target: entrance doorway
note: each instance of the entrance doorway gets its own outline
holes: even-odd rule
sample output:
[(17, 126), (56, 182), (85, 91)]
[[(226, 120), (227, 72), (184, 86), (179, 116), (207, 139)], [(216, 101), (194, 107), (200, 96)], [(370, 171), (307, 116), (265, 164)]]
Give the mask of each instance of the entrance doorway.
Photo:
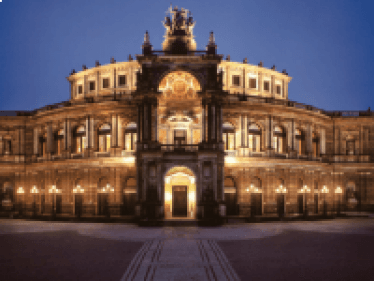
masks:
[(172, 215), (175, 217), (187, 217), (187, 186), (174, 186), (172, 187), (173, 193), (173, 208)]
[(56, 194), (56, 214), (61, 214), (62, 212), (62, 195), (60, 194)]
[(106, 215), (108, 210), (108, 194), (104, 193), (99, 193), (98, 195), (97, 202), (98, 206), (97, 207), (98, 215)]
[(252, 193), (251, 196), (251, 215), (254, 216), (258, 216), (262, 215), (262, 194), (260, 193)]
[(226, 205), (226, 215), (228, 216), (232, 216), (237, 215), (237, 203), (236, 205), (237, 199), (237, 194), (235, 193), (224, 193)]
[(298, 212), (299, 214), (303, 214), (303, 213), (304, 207), (303, 209), (304, 203), (304, 199), (303, 201), (304, 195), (302, 194), (298, 194)]
[(314, 197), (314, 206), (315, 214), (318, 214), (319, 210), (318, 205), (319, 205), (318, 198), (318, 194), (315, 194)]
[(130, 192), (125, 190), (123, 196), (123, 202), (122, 215), (134, 215), (135, 213), (135, 203), (136, 205), (137, 196), (136, 191), (132, 191)]
[(78, 218), (79, 217), (83, 214), (82, 213), (83, 198), (83, 194), (75, 194), (75, 214)]
[(165, 175), (164, 180), (164, 214), (166, 219), (173, 219), (173, 217), (183, 217), (187, 219), (194, 219), (196, 216), (196, 189), (195, 176), (194, 172), (190, 169), (186, 167), (182, 166), (175, 166), (168, 171)]
[(283, 194), (278, 194), (277, 197), (277, 209), (279, 217), (283, 217), (285, 212), (285, 195)]

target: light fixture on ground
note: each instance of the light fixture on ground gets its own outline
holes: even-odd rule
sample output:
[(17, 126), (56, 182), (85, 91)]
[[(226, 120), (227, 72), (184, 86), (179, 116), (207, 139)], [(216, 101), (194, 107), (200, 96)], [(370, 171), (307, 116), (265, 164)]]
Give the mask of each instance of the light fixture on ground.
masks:
[(321, 191), (321, 192), (323, 195), (324, 208), (323, 209), (324, 216), (326, 216), (326, 211), (327, 213), (326, 207), (327, 209), (326, 202), (326, 194), (330, 193), (329, 192), (329, 189), (324, 185)]
[(282, 185), (280, 185), (275, 191), (277, 194), (277, 207), (278, 215), (279, 217), (283, 217), (285, 212), (285, 195), (287, 192), (287, 188)]
[(54, 216), (56, 213), (56, 194), (61, 194), (61, 189), (57, 189), (56, 186), (57, 185), (52, 185), (50, 189), (49, 188), (49, 193), (52, 194), (53, 194), (52, 208), (53, 214)]
[(338, 198), (337, 214), (338, 215), (340, 215), (341, 200), (342, 190), (340, 186), (338, 186), (335, 190), (335, 194), (337, 194)]
[(73, 190), (74, 196), (74, 212), (77, 217), (80, 217), (82, 213), (82, 205), (84, 189), (78, 184)]
[(298, 192), (303, 194), (304, 208), (304, 216), (307, 216), (308, 214), (308, 209), (307, 198), (307, 194), (311, 192), (310, 188), (307, 187), (307, 185), (304, 185), (303, 188), (301, 188)]
[(36, 197), (38, 196), (39, 192), (38, 188), (34, 185), (32, 189), (30, 189), (30, 193), (33, 194), (33, 215), (36, 216)]
[(23, 195), (25, 192), (23, 188), (24, 187), (19, 187), (16, 192), (17, 194), (18, 199), (19, 203), (18, 205), (19, 205), (18, 210), (20, 215), (22, 215), (23, 209)]

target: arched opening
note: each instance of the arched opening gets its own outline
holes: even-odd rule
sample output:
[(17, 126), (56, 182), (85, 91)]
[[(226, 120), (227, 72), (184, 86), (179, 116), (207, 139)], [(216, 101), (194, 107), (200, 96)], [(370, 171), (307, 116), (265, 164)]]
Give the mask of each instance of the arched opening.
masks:
[(200, 84), (196, 77), (187, 71), (173, 71), (164, 76), (159, 83), (158, 90), (162, 93), (159, 99), (157, 116), (159, 115), (157, 127), (158, 128), (157, 137), (163, 149), (181, 148), (186, 149), (194, 149), (193, 145), (197, 145), (201, 141), (202, 133), (202, 112), (201, 99), (197, 94), (201, 89)]
[(256, 177), (252, 180), (251, 187), (251, 216), (258, 216), (262, 215), (262, 205), (263, 207), (262, 200), (262, 181), (260, 178)]
[(85, 191), (83, 186), (82, 185), (82, 179), (78, 178), (75, 182), (74, 188), (73, 188), (74, 210), (74, 214), (78, 217), (80, 217), (81, 216), (83, 212), (83, 208), (84, 192)]
[(195, 175), (189, 168), (181, 166), (171, 168), (165, 175), (164, 182), (164, 190), (165, 194), (164, 207), (165, 218), (173, 218), (180, 217), (192, 219), (196, 218), (196, 179)]
[(231, 123), (227, 122), (225, 122), (222, 127), (223, 135), (224, 150), (235, 150), (235, 128)]
[(276, 189), (277, 201), (277, 212), (279, 217), (283, 217), (286, 212), (286, 199), (285, 197), (287, 192), (287, 188), (286, 188), (284, 179), (283, 178), (279, 178), (277, 181)]
[(285, 152), (286, 142), (286, 137), (285, 130), (279, 126), (275, 126), (273, 134), (273, 147), (276, 153), (283, 153)]
[(84, 126), (81, 126), (77, 127), (74, 133), (74, 148), (75, 153), (81, 154), (79, 153), (84, 153), (85, 148), (87, 147), (86, 132), (85, 128)]
[(137, 198), (137, 188), (136, 181), (135, 177), (128, 177), (126, 181), (123, 189), (122, 200), (122, 210), (121, 215), (134, 215), (135, 213), (135, 206)]
[(312, 136), (313, 155), (313, 157), (319, 157), (320, 155), (320, 142), (318, 134), (315, 131)]
[(237, 215), (238, 214), (237, 195), (237, 190), (234, 179), (231, 177), (226, 177), (224, 181), (224, 198), (226, 205), (226, 215), (229, 216)]
[(352, 210), (356, 208), (358, 203), (358, 193), (356, 189), (356, 185), (354, 181), (349, 181), (348, 183), (347, 181), (345, 192), (345, 199), (346, 209), (348, 210)]
[(109, 182), (107, 178), (104, 177), (99, 179), (97, 189), (97, 215), (101, 216), (105, 215), (109, 215), (109, 211), (108, 198), (109, 196), (108, 191), (110, 190), (110, 186)]
[(11, 182), (6, 181), (5, 183), (4, 181), (3, 187), (1, 191), (1, 209), (5, 211), (9, 211), (13, 208), (14, 200), (14, 190), (13, 186)]
[(59, 192), (55, 192), (51, 195), (55, 197), (51, 199), (54, 201), (52, 201), (55, 207), (55, 214), (61, 214), (62, 212), (62, 181), (59, 177), (59, 179), (57, 179), (55, 184), (56, 190)]
[(54, 136), (54, 140), (55, 144), (54, 143), (55, 149), (55, 153), (58, 157), (59, 156), (61, 155), (64, 148), (63, 144), (64, 136), (64, 131), (65, 130), (61, 129), (57, 131)]
[(296, 138), (295, 147), (296, 152), (297, 150), (298, 155), (304, 155), (305, 153), (305, 135), (303, 131), (299, 129), (296, 129), (295, 134), (295, 140)]
[(302, 193), (303, 187), (304, 186), (303, 181), (300, 177), (298, 180), (298, 186), (297, 184), (298, 190), (298, 208), (298, 212), (299, 214), (303, 214), (304, 212), (304, 193)]
[(248, 143), (249, 151), (254, 152), (260, 152), (261, 150), (261, 131), (260, 127), (256, 124), (255, 123), (251, 123), (248, 127)]
[(99, 128), (98, 133), (98, 144), (99, 152), (108, 152), (110, 151), (111, 143), (111, 128), (109, 124), (104, 124)]
[(137, 124), (133, 122), (127, 125), (125, 129), (125, 150), (128, 151), (132, 151), (136, 150), (137, 134)]

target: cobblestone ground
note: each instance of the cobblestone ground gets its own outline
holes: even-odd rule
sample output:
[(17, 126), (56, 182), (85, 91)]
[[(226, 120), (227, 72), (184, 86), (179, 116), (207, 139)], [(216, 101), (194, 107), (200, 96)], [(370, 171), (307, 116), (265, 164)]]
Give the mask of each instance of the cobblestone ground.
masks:
[(286, 222), (251, 224), (226, 225), (218, 228), (198, 227), (160, 227), (144, 228), (132, 225), (114, 224), (44, 222), (17, 220), (0, 220), (0, 264), (1, 280), (318, 280), (374, 280), (374, 275), (372, 253), (374, 253), (374, 219), (342, 219), (330, 221), (308, 222)]

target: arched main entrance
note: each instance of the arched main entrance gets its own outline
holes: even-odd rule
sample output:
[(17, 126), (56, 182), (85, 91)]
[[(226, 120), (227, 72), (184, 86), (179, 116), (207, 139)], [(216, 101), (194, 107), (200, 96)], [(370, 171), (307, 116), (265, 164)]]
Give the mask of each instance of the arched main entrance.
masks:
[(170, 168), (170, 170), (165, 174), (164, 183), (165, 183), (164, 187), (165, 197), (164, 204), (164, 211), (166, 220), (167, 219), (179, 217), (193, 219), (196, 217), (196, 178), (193, 172), (189, 168), (181, 166)]

